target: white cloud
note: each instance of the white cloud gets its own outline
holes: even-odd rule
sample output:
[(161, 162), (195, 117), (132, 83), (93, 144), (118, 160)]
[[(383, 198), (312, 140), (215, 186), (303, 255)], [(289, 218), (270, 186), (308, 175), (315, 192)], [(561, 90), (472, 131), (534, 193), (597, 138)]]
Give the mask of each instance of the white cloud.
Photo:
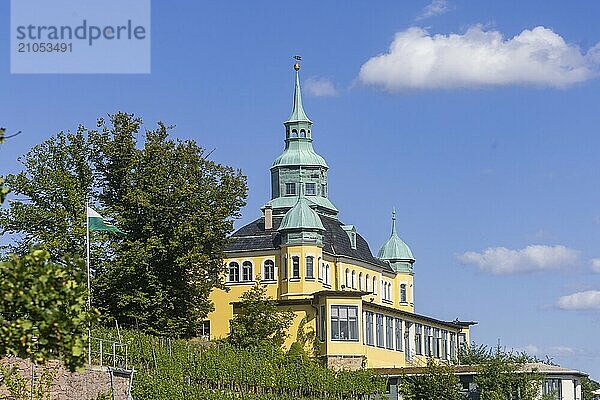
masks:
[(498, 275), (554, 269), (568, 267), (577, 264), (579, 257), (579, 252), (561, 245), (552, 246), (540, 245), (530, 245), (523, 249), (515, 250), (502, 247), (487, 248), (482, 253), (474, 252), (466, 252), (458, 257), (459, 261), (465, 264), (469, 264), (477, 266), (480, 270)]
[(575, 355), (577, 351), (571, 347), (559, 345), (559, 346), (544, 347), (540, 347), (534, 344), (530, 344), (523, 346), (510, 349), (514, 352), (519, 353), (525, 353), (532, 356), (539, 356), (537, 357), (549, 356), (566, 357)]
[(571, 347), (565, 346), (554, 346), (549, 349), (549, 355), (560, 356), (571, 356), (575, 354), (575, 350)]
[(558, 307), (564, 310), (600, 310), (600, 291), (592, 290), (588, 290), (590, 291), (579, 292), (569, 295), (560, 297), (557, 303)]
[(390, 91), (414, 88), (445, 88), (514, 85), (528, 85), (558, 87), (563, 87), (587, 80), (597, 76), (600, 69), (600, 43), (584, 54), (577, 46), (566, 43), (564, 39), (550, 29), (540, 26), (536, 27), (531, 30), (524, 30), (513, 38), (505, 39), (500, 31), (486, 31), (480, 26), (475, 26), (468, 29), (464, 34), (432, 35), (422, 28), (413, 27), (396, 34), (388, 52), (372, 57), (362, 65), (358, 79), (365, 84), (380, 86)]
[(425, 7), (420, 15), (415, 20), (420, 20), (445, 13), (450, 10), (449, 9), (447, 0), (433, 0), (430, 4)]
[(600, 273), (600, 258), (595, 258), (591, 260), (591, 268), (593, 272)]
[(307, 92), (315, 96), (321, 97), (322, 96), (336, 96), (338, 93), (334, 85), (330, 80), (326, 78), (310, 77), (305, 81), (304, 86)]
[(540, 349), (535, 345), (531, 344), (529, 344), (522, 347), (513, 348), (512, 350), (517, 353), (523, 353), (523, 352), (529, 355), (536, 355), (540, 353)]

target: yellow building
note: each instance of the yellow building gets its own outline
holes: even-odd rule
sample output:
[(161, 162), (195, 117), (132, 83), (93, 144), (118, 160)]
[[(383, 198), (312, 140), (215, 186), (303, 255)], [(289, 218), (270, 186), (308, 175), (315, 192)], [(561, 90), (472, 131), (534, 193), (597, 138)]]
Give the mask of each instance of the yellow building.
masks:
[(285, 123), (285, 149), (271, 166), (272, 198), (262, 209), (262, 216), (234, 233), (227, 252), (227, 268), (226, 285), (230, 291), (215, 290), (210, 297), (216, 307), (205, 324), (205, 334), (211, 338), (226, 337), (229, 332), (229, 321), (237, 310), (236, 303), (241, 295), (259, 280), (282, 308), (294, 310), (295, 315), (286, 346), (299, 339), (308, 349), (315, 343), (320, 356), (331, 366), (353, 368), (364, 366), (376, 368), (424, 365), (428, 356), (443, 360), (455, 360), (460, 346), (469, 342), (469, 322), (439, 320), (414, 313), (413, 278), (414, 258), (409, 248), (400, 238), (396, 230), (394, 212), (390, 237), (381, 247), (376, 258), (372, 253), (368, 244), (353, 225), (344, 224), (337, 217), (338, 211), (330, 200), (327, 178), (328, 166), (324, 158), (316, 153), (312, 144), (312, 123), (303, 109), (299, 79), (299, 65), (295, 64), (296, 76), (292, 113)]

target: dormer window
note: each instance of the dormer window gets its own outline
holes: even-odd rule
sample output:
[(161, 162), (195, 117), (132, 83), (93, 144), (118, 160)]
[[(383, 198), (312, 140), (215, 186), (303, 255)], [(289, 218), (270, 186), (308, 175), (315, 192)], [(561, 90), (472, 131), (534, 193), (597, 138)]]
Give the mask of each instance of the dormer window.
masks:
[(343, 225), (342, 228), (347, 234), (350, 241), (350, 244), (352, 249), (356, 249), (357, 247), (356, 241), (357, 237), (356, 228), (352, 225)]
[(285, 184), (286, 194), (288, 196), (295, 196), (296, 194), (296, 184), (294, 183), (287, 183)]
[(306, 183), (305, 185), (305, 189), (306, 195), (312, 195), (312, 196), (316, 195), (316, 184), (314, 183)]

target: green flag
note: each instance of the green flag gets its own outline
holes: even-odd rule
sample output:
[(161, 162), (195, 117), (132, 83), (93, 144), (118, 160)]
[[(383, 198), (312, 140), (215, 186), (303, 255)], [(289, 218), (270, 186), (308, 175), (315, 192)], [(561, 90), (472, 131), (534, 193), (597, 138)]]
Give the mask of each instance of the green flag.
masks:
[(91, 208), (87, 206), (87, 210), (88, 226), (90, 231), (106, 231), (115, 233), (120, 234), (125, 234), (123, 232), (109, 222), (104, 219), (101, 215)]

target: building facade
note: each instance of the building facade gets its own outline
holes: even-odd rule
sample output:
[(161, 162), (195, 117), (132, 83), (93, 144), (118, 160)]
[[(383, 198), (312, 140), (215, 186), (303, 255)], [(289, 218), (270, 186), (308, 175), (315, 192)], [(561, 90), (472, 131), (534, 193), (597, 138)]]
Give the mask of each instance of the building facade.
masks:
[(293, 310), (295, 315), (285, 347), (297, 341), (316, 352), (332, 367), (395, 367), (424, 365), (428, 356), (443, 360), (455, 360), (460, 347), (468, 343), (470, 322), (445, 321), (414, 313), (414, 257), (410, 249), (398, 235), (394, 212), (390, 236), (374, 257), (368, 244), (353, 225), (338, 220), (338, 210), (329, 198), (328, 164), (313, 148), (312, 122), (304, 110), (301, 95), (298, 64), (295, 64), (295, 83), (292, 112), (285, 122), (285, 147), (282, 154), (275, 159), (270, 170), (272, 191), (271, 199), (262, 208), (262, 216), (233, 233), (226, 255), (227, 273), (224, 278), (229, 291), (216, 290), (210, 295), (215, 307), (205, 323), (205, 335), (216, 339), (229, 334), (229, 322), (238, 309), (236, 305), (241, 295), (256, 283), (266, 285), (269, 296), (277, 300), (280, 307)]
[[(582, 391), (581, 380), (588, 375), (579, 371), (541, 363), (526, 363), (520, 367), (516, 373), (535, 373), (544, 376), (540, 383), (538, 397), (540, 399), (545, 396), (557, 400), (582, 400)], [(389, 400), (401, 400), (400, 387), (402, 380), (405, 376), (418, 375), (427, 373), (426, 368), (422, 367), (410, 367), (406, 368), (388, 368), (376, 369), (377, 372), (388, 376), (388, 387), (386, 395)], [(458, 365), (453, 367), (455, 373), (459, 379), (460, 385), (460, 390), (466, 400), (481, 400), (480, 391), (476, 383), (477, 370), (477, 366), (469, 365)]]

